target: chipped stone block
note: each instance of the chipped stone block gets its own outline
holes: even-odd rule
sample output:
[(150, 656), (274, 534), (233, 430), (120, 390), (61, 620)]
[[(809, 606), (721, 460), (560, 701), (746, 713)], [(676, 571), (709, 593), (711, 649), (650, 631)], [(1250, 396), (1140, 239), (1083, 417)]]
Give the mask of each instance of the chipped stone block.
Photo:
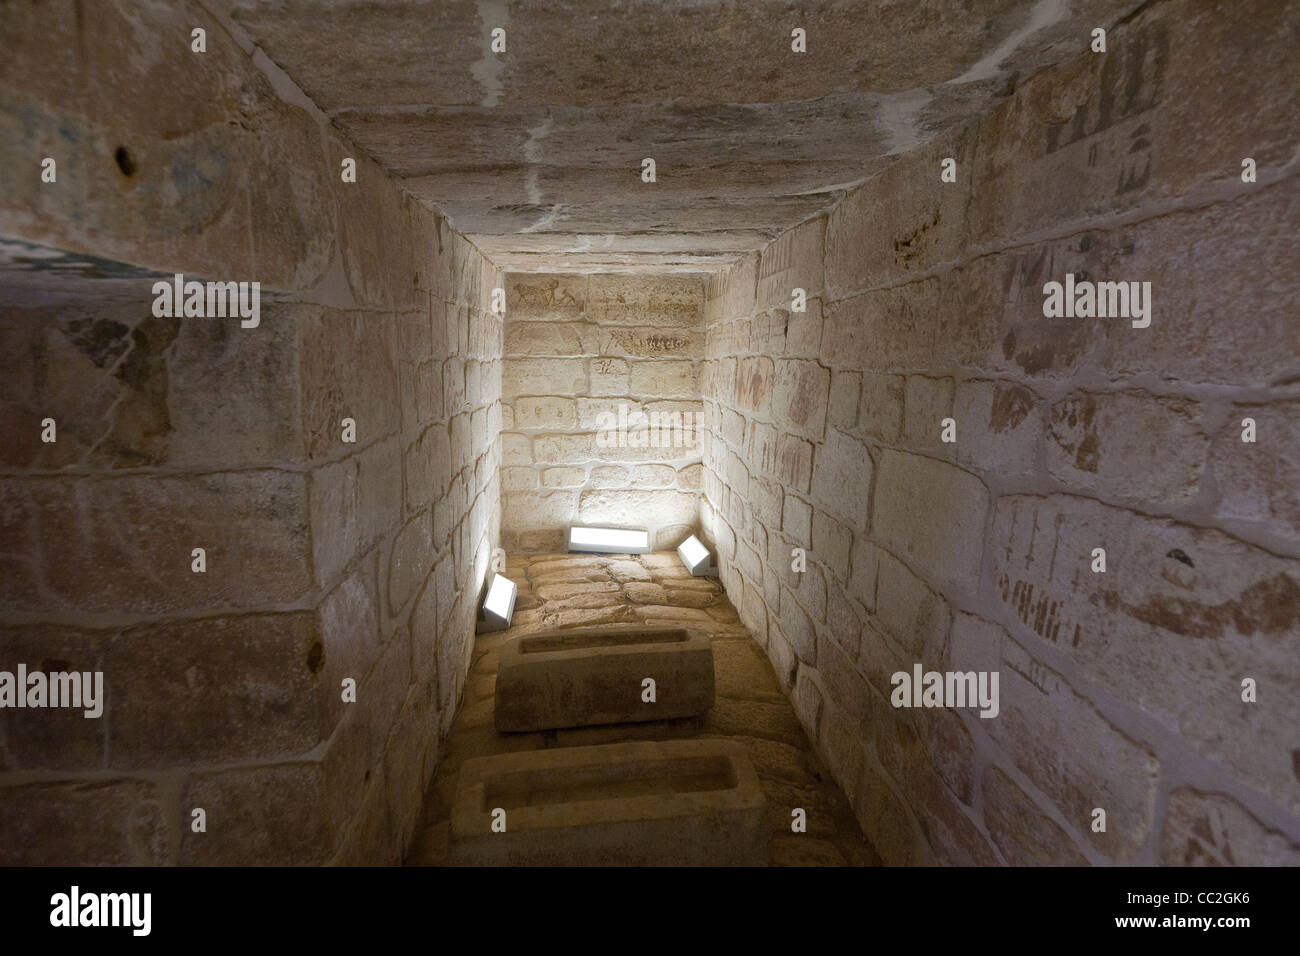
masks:
[[(713, 654), (706, 634), (681, 628), (609, 627), (537, 634), (511, 640), (501, 647), (496, 688), (495, 718), (497, 729), (504, 732), (665, 719), (701, 714), (713, 703)], [(655, 681), (655, 701), (646, 702), (643, 681), (648, 678)]]
[[(738, 743), (714, 740), (677, 740), (658, 742), (647, 741), (562, 748), (468, 760), (461, 769), (452, 814), (450, 856), (455, 863), (481, 865), (765, 865), (770, 859), (770, 833), (766, 799), (749, 757)], [(504, 810), (505, 832), (492, 832), (493, 812)]]

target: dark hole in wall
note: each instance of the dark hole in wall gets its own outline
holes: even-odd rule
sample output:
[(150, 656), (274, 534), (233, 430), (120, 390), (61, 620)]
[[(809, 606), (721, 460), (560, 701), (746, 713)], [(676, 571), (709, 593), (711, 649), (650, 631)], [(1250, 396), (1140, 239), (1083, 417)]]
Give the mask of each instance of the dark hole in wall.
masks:
[(125, 176), (133, 176), (138, 168), (135, 158), (129, 150), (124, 146), (118, 146), (114, 153), (114, 159), (118, 167)]

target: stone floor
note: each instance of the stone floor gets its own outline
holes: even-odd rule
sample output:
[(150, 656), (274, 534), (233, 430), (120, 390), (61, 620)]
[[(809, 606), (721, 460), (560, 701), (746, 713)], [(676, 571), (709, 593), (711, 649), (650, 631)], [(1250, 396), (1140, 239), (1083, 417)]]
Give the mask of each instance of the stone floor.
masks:
[[(877, 865), (880, 858), (862, 836), (846, 799), (810, 745), (763, 652), (750, 637), (716, 579), (689, 577), (674, 552), (635, 556), (548, 554), (509, 557), (507, 573), (520, 587), (511, 630), (477, 637), (464, 701), (450, 733), (439, 768), (426, 795), (421, 820), (406, 862), (410, 865), (441, 865), (446, 858), (450, 809), (460, 767), (466, 759), (483, 755), (633, 740), (694, 737), (735, 739), (749, 751), (769, 802), (775, 865)], [(712, 637), (717, 692), (714, 705), (705, 717), (530, 733), (498, 734), (493, 727), (493, 700), (499, 647), (508, 639), (546, 629), (615, 623), (678, 623), (702, 629)], [(807, 812), (807, 833), (791, 833), (791, 811), (798, 806)]]

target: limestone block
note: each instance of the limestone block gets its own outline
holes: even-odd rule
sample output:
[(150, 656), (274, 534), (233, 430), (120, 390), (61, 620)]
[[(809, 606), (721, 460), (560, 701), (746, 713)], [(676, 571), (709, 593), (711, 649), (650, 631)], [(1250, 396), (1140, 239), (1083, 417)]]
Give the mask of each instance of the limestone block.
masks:
[[(1087, 833), (1092, 844), (1112, 860), (1122, 863), (1141, 851), (1153, 821), (1159, 764), (1152, 751), (1117, 729), (1057, 673), (1031, 658), (1016, 642), (1004, 641), (999, 683), (1000, 713), (994, 718), (980, 721), (989, 735), (1000, 744), (1037, 788), (1053, 801), (1064, 818), (1073, 822), (1076, 831)], [(1099, 806), (1107, 811), (1107, 830), (1103, 833), (1091, 833), (1092, 811)]]
[(298, 332), (299, 373), (302, 385), (303, 430), (307, 438), (310, 458), (336, 458), (352, 449), (341, 441), (342, 418), (352, 418), (356, 423), (358, 444), (366, 444), (398, 428), (400, 421), (398, 374), (387, 336), (396, 330), (391, 319), (323, 308), (301, 307), (294, 316)]
[(9, 866), (52, 866), (162, 865), (169, 861), (169, 850), (164, 808), (166, 799), (156, 786), (140, 780), (108, 780), (35, 783), (0, 789), (0, 861)]
[(850, 554), (853, 538), (851, 529), (820, 510), (813, 514), (811, 539), (812, 549), (818, 559), (836, 576), (842, 581), (847, 581), (849, 574)]
[(503, 361), (502, 382), (502, 396), (506, 398), (535, 395), (572, 396), (583, 394), (587, 387), (585, 362), (579, 359), (531, 358), (508, 358)]
[(824, 436), (829, 396), (830, 372), (814, 361), (782, 360), (776, 363), (775, 377), (772, 394), (772, 414), (785, 430), (816, 440)]
[(326, 818), (322, 768), (320, 762), (303, 762), (223, 770), (191, 774), (185, 781), (181, 795), (182, 807), (204, 807), (210, 820), (240, 820), (244, 822), (230, 840), (206, 840), (207, 834), (191, 832), (189, 826), (182, 829), (180, 861), (188, 865), (237, 865), (270, 859), (286, 865), (318, 865), (326, 861), (332, 846), (332, 828)]
[[(1300, 486), (1300, 402), (1285, 402), (1272, 405), (1237, 405), (1233, 407), (1227, 421), (1214, 437), (1211, 458), (1217, 485), (1222, 496), (1215, 510), (1220, 517), (1252, 523), (1293, 541), (1300, 539), (1300, 503), (1293, 491)], [(1255, 422), (1256, 443), (1242, 442), (1243, 420), (1248, 418)]]
[(1264, 825), (1236, 801), (1222, 794), (1206, 793), (1190, 788), (1180, 788), (1170, 795), (1160, 847), (1160, 862), (1168, 866), (1295, 866), (1300, 864), (1300, 848), (1283, 834)]
[(861, 396), (863, 373), (857, 372), (835, 371), (832, 376), (827, 415), (827, 425), (848, 432), (853, 430), (857, 424), (858, 408)]
[(626, 396), (629, 390), (629, 368), (627, 362), (621, 359), (608, 358), (604, 357), (590, 360), (590, 394), (596, 396)]
[(503, 432), (501, 436), (502, 465), (533, 465), (532, 448), (532, 439), (527, 435)]
[(533, 530), (549, 530), (573, 523), (577, 508), (578, 491), (528, 492), (507, 492), (503, 497), (502, 526), (520, 531)]
[[(327, 651), (337, 651), (336, 633), (322, 634), (313, 612), (302, 611), (149, 623), (130, 628), (104, 647), (102, 667), (110, 707), (105, 720), (112, 766), (126, 768), (165, 767), (291, 756), (311, 751), (322, 738), (321, 690)], [(22, 751), (19, 727), (8, 727), (15, 756)], [(373, 640), (377, 634), (360, 634), (353, 638), (358, 644)]]
[(888, 450), (881, 450), (873, 509), (873, 530), (883, 544), (896, 553), (908, 557), (923, 575), (940, 588), (955, 587), (973, 593), (978, 586), (985, 519), (988, 509), (988, 491), (978, 478), (954, 466), (929, 458)]
[(784, 496), (781, 531), (799, 547), (809, 548), (811, 543), (813, 507), (802, 499), (791, 495)]
[[(363, 542), (373, 541), (386, 534), (396, 530), (401, 521), (402, 503), (402, 468), (403, 458), (400, 443), (395, 436), (363, 450), (358, 457), (359, 474), (357, 487), (358, 509), (358, 525)], [(456, 449), (453, 442), (453, 456)]]
[(504, 337), (504, 355), (509, 357), (520, 356), (583, 356), (599, 351), (600, 331), (596, 326), (584, 323), (570, 323), (546, 321), (510, 321), (505, 324)]
[(579, 521), (584, 524), (635, 527), (670, 524), (690, 524), (696, 517), (697, 495), (670, 490), (629, 489), (625, 490), (589, 490), (581, 493), (578, 510)]
[(583, 316), (587, 297), (588, 277), (583, 275), (546, 275), (508, 274), (506, 278), (507, 324), (524, 320), (571, 320)]
[[(1220, 1), (1202, 6), (1147, 10), (1126, 26), (1141, 42), (1125, 45), (1117, 56), (1075, 57), (1037, 74), (982, 121), (975, 161), (971, 221), (972, 236), (979, 244), (1005, 241), (1068, 221), (1122, 212), (1153, 201), (1167, 201), (1206, 184), (1239, 177), (1243, 152), (1228, 145), (1248, 138), (1260, 170), (1285, 164), (1292, 156), (1291, 112), (1276, 105), (1300, 100), (1300, 82), (1286, 67), (1289, 57), (1287, 8), (1262, 0), (1233, 5)], [(1212, 135), (1198, 123), (1198, 105), (1212, 102), (1220, 119)], [(1279, 81), (1264, 88), (1232, 82), (1245, 73), (1277, 75)], [(1250, 31), (1234, 29), (1228, 10), (1253, 24)], [(1110, 97), (1117, 88), (1134, 91), (1118, 102)]]
[(1175, 505), (1185, 503), (1197, 495), (1210, 441), (1199, 426), (1200, 411), (1196, 402), (1134, 393), (1074, 393), (1051, 406), (1046, 460), (1049, 473), (1066, 485), (1109, 499), (1129, 499)]
[(697, 365), (690, 361), (668, 360), (642, 360), (631, 363), (627, 387), (631, 394), (648, 398), (666, 398), (689, 399), (698, 396)]
[(955, 446), (941, 441), (944, 419), (952, 417), (953, 409), (954, 383), (951, 378), (935, 378), (909, 374), (905, 379), (904, 394), (904, 416), (903, 435), (909, 446), (936, 456), (951, 457)]
[(812, 479), (813, 447), (811, 442), (794, 435), (784, 434), (778, 438), (777, 449), (777, 476), (789, 490), (808, 493)]
[(930, 669), (938, 668), (945, 658), (952, 614), (946, 602), (901, 562), (882, 550), (878, 555), (875, 612), (879, 623), (914, 660), (920, 660)]
[(703, 308), (704, 284), (699, 278), (684, 276), (610, 275), (590, 276), (587, 315), (591, 321), (611, 324), (649, 326), (661, 329), (698, 325)]
[(773, 362), (770, 358), (760, 356), (742, 358), (738, 364), (736, 404), (742, 410), (755, 413), (764, 418), (770, 416), (771, 404), (771, 395), (775, 370)]
[[(0, 482), (5, 511), (0, 531), (6, 552), (16, 555), (37, 553), (47, 595), (24, 587), (20, 577), (6, 575), (0, 587), (0, 606), (9, 609), (48, 610), (50, 601), (67, 608), (137, 614), (187, 609), (250, 608), (295, 601), (311, 587), (306, 476), (297, 473), (261, 470), (188, 476), (106, 476), (91, 482), (69, 477), (9, 478)], [(207, 574), (191, 571), (191, 551), (198, 546), (206, 549)], [(35, 529), (44, 545), (33, 553)]]
[[(1291, 743), (1284, 729), (1300, 722), (1300, 675), (1283, 636), (1295, 633), (1300, 605), (1295, 564), (1217, 531), (1192, 527), (1069, 496), (1010, 496), (998, 501), (993, 528), (993, 574), (998, 596), (1027, 633), (1056, 647), (1079, 666), (1080, 673), (1178, 732), (1202, 755), (1295, 810), (1300, 804)], [(1275, 694), (1253, 706), (1240, 703), (1241, 679), (1266, 674)], [(1106, 549), (1106, 572), (1093, 573), (1093, 548)]]
[(983, 782), (985, 822), (993, 841), (1010, 865), (1087, 865), (1088, 861), (1067, 834), (1055, 822), (1039, 809), (1011, 778), (995, 767), (989, 767), (984, 774)]
[(553, 397), (536, 397), (528, 398), (520, 397), (513, 402), (515, 427), (520, 431), (539, 430), (559, 430), (576, 427), (577, 422), (577, 411), (574, 399)]
[(615, 465), (602, 465), (593, 467), (591, 471), (590, 482), (591, 487), (599, 489), (616, 488), (623, 488), (629, 486), (631, 479), (631, 474), (628, 468)]
[[(747, 753), (739, 743), (716, 740), (672, 740), (571, 747), (471, 759), (462, 766), (452, 813), (450, 856), (455, 863), (483, 865), (765, 865), (770, 859), (770, 834), (765, 797)], [(505, 810), (506, 831), (492, 833), (493, 810)]]
[(576, 466), (563, 466), (544, 469), (541, 474), (541, 483), (544, 488), (568, 488), (581, 487), (586, 481), (587, 473), (585, 468)]
[[(681, 628), (612, 626), (560, 631), (515, 638), (500, 648), (495, 703), (495, 725), (500, 732), (522, 731), (676, 718), (701, 714), (712, 705), (714, 688), (712, 649), (707, 634)], [(655, 681), (655, 700), (647, 703), (643, 683), (647, 677)]]
[(653, 358), (679, 358), (696, 359), (702, 357), (702, 338), (697, 330), (685, 328), (664, 329), (652, 326), (644, 327), (627, 327), (608, 326), (601, 329), (605, 337), (593, 351), (630, 357)]
[(638, 488), (662, 488), (671, 487), (674, 483), (678, 472), (669, 465), (647, 464), (645, 465), (634, 465), (631, 470), (631, 483)]
[(827, 432), (825, 440), (817, 449), (812, 475), (812, 497), (834, 515), (852, 528), (862, 529), (866, 527), (869, 496), (873, 471), (873, 462), (866, 446), (860, 442), (833, 429)]
[[(976, 134), (970, 126), (943, 134), (926, 145), (908, 153), (832, 209), (826, 227), (825, 284), (830, 297), (839, 299), (850, 293), (924, 271), (959, 256), (966, 238), (966, 207), (970, 200)], [(958, 175), (956, 184), (939, 182), (940, 161), (948, 156), (957, 160)], [(921, 190), (914, 186), (923, 182), (933, 185)]]
[(1042, 411), (1036, 393), (1024, 386), (1010, 382), (964, 381), (956, 385), (952, 416), (957, 426), (956, 461), (964, 467), (1008, 477), (1033, 475), (1036, 465), (1038, 449), (1044, 431)]
[[(937, 332), (940, 319), (940, 279), (930, 277), (899, 287), (866, 292), (828, 303), (825, 310), (825, 325), (823, 335), (823, 353), (839, 367), (880, 372), (932, 367), (938, 355)], [(1039, 294), (1037, 322), (1042, 323), (1041, 298)], [(967, 314), (962, 313), (966, 321), (972, 321)]]
[(782, 305), (787, 307), (791, 304), (792, 288), (804, 288), (808, 299), (821, 295), (823, 281), (824, 236), (827, 222), (826, 216), (818, 216), (789, 230), (767, 246), (760, 252), (755, 307), (761, 309)]
[(397, 614), (423, 583), (432, 567), (434, 556), (432, 518), (431, 511), (425, 510), (407, 523), (395, 537), (388, 561), (388, 598), (391, 613)]

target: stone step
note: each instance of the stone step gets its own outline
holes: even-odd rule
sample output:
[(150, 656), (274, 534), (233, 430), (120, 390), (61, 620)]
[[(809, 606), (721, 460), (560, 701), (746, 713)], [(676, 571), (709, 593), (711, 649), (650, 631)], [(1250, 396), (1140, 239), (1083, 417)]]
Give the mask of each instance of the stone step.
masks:
[(451, 815), (449, 862), (467, 865), (767, 865), (771, 858), (771, 836), (765, 796), (745, 748), (728, 740), (698, 739), (561, 748), (472, 759), (462, 767)]
[[(609, 625), (600, 627), (553, 631), (516, 638), (501, 646), (495, 690), (495, 727), (502, 732), (527, 731), (696, 716), (706, 712), (714, 700), (714, 672), (712, 646), (707, 634), (685, 627), (630, 625)], [(653, 679), (654, 701), (647, 701), (646, 677)]]

